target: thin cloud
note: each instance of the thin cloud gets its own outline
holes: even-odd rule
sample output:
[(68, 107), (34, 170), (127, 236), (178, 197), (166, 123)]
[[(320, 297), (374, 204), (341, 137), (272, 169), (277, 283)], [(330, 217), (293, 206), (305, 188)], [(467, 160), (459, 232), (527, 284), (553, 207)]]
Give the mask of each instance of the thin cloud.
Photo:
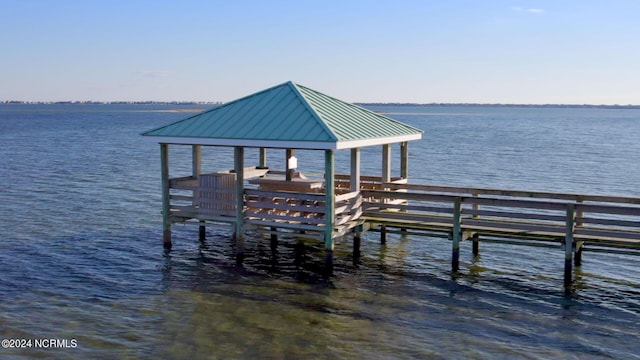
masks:
[(143, 77), (152, 78), (162, 78), (170, 76), (170, 72), (168, 71), (146, 71), (141, 73)]
[(525, 8), (527, 9), (520, 7), (511, 7), (512, 11), (519, 12), (526, 12), (538, 14), (544, 12), (544, 9), (536, 8)]

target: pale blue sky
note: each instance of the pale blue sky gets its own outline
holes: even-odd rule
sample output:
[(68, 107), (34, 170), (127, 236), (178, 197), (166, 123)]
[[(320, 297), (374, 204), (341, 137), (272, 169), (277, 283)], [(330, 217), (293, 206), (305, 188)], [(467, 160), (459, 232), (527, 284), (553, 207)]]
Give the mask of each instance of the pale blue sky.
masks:
[(56, 101), (61, 100), (159, 100), (227, 101), (290, 80), (351, 102), (432, 102), (640, 104), (640, 0), (523, 1), (509, 0), (426, 1), (422, 0), (357, 1), (353, 0), (175, 1), (0, 0), (0, 100)]

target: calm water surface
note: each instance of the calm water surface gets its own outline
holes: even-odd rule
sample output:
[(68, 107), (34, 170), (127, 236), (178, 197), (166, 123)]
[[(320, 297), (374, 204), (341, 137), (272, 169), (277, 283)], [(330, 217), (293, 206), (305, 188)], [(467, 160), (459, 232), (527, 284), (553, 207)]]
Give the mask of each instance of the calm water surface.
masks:
[[(207, 242), (199, 243), (195, 227), (174, 226), (174, 251), (164, 255), (161, 244), (159, 148), (137, 135), (141, 132), (185, 117), (193, 106), (129, 105), (0, 105), (0, 280), (0, 338), (77, 339), (77, 347), (68, 349), (0, 349), (0, 358), (278, 358), (405, 358), (640, 359), (640, 257), (585, 253), (583, 266), (575, 272), (577, 291), (568, 297), (562, 293), (563, 250), (482, 244), (480, 257), (473, 259), (469, 243), (462, 250), (460, 275), (450, 275), (450, 246), (445, 239), (424, 237), (393, 237), (382, 247), (375, 232), (365, 235), (361, 262), (352, 262), (350, 240), (337, 244), (335, 276), (325, 279), (316, 271), (323, 256), (320, 244), (309, 242), (301, 255), (292, 240), (282, 242), (274, 259), (267, 239), (249, 235), (245, 267), (236, 268), (227, 228), (208, 228)], [(404, 107), (382, 106), (371, 108), (425, 130), (424, 140), (410, 143), (410, 179), (420, 183), (639, 196), (640, 110), (468, 107)], [(229, 149), (203, 149), (204, 171), (214, 171), (233, 167)], [(172, 176), (187, 175), (190, 170), (190, 147), (171, 147)], [(363, 173), (379, 175), (381, 154), (378, 148), (363, 150)], [(322, 153), (297, 152), (306, 173), (322, 172)], [(348, 172), (348, 152), (337, 153), (337, 171)], [(269, 164), (280, 164), (285, 152), (271, 151)], [(254, 164), (258, 152), (248, 151), (246, 164)]]

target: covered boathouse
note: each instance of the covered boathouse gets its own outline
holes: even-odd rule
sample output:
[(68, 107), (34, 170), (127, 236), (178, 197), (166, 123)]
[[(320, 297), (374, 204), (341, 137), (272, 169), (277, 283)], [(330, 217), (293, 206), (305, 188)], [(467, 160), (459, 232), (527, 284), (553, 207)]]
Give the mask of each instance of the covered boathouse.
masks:
[[(347, 103), (293, 82), (286, 82), (168, 125), (141, 134), (160, 143), (162, 188), (163, 239), (165, 248), (171, 248), (171, 226), (175, 223), (194, 223), (200, 227), (200, 237), (204, 237), (205, 223), (230, 223), (236, 243), (236, 259), (241, 262), (244, 256), (244, 233), (250, 228), (271, 234), (272, 240), (281, 232), (301, 233), (324, 242), (328, 265), (332, 263), (334, 240), (349, 233), (355, 233), (358, 244), (363, 222), (361, 218), (363, 201), (361, 189), (383, 189), (382, 184), (408, 182), (408, 142), (423, 138), (421, 130), (352, 104)], [(201, 173), (201, 146), (232, 147), (234, 151), (234, 169), (221, 169), (213, 173)], [(192, 147), (192, 175), (185, 177), (169, 178), (169, 145), (184, 145)], [(323, 151), (324, 155), (324, 175), (314, 179), (297, 172), (296, 149)], [(360, 148), (371, 146), (382, 146), (381, 174), (364, 176), (360, 172)], [(350, 149), (350, 174), (336, 174), (334, 170), (335, 151)], [(400, 177), (391, 177), (391, 144), (400, 144)], [(266, 149), (283, 149), (285, 155), (279, 169), (267, 165)], [(258, 165), (245, 166), (245, 149), (259, 150)]]

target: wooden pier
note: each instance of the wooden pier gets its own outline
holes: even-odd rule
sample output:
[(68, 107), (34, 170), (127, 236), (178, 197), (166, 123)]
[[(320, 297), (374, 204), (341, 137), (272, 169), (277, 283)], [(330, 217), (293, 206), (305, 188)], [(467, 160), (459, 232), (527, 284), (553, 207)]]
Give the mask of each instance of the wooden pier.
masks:
[[(382, 177), (366, 176), (360, 178), (360, 191), (349, 191), (350, 175), (336, 174), (334, 212), (332, 239), (354, 239), (354, 252), (359, 252), (360, 232), (370, 230), (379, 231), (383, 242), (388, 231), (401, 231), (405, 233), (444, 236), (450, 239), (452, 248), (451, 268), (454, 272), (459, 270), (459, 253), (463, 242), (470, 242), (475, 256), (480, 253), (480, 242), (497, 242), (517, 245), (542, 246), (558, 249), (564, 252), (565, 287), (570, 288), (572, 280), (572, 267), (581, 265), (583, 251), (594, 251), (640, 255), (640, 198), (492, 189), (409, 184), (404, 178), (382, 183)], [(270, 236), (303, 234), (305, 238), (324, 240), (327, 206), (324, 192), (277, 191), (272, 187), (267, 190), (256, 188), (245, 188), (243, 195), (243, 217), (244, 227)], [(201, 226), (211, 223), (224, 223), (235, 224), (235, 189), (214, 190), (210, 187), (195, 186), (195, 178), (171, 179), (172, 189), (192, 191), (194, 195), (171, 195), (171, 222), (190, 223)], [(249, 168), (244, 172), (258, 174), (267, 180), (271, 175), (280, 176), (284, 171), (271, 171)], [(218, 208), (203, 206), (213, 200)], [(174, 205), (175, 202), (187, 202), (183, 205)]]
[[(244, 234), (249, 229), (269, 235), (275, 248), (279, 234), (285, 233), (316, 239), (324, 243), (328, 271), (332, 269), (334, 241), (353, 237), (354, 256), (360, 252), (361, 232), (371, 230), (380, 231), (381, 242), (385, 241), (387, 232), (397, 230), (407, 233), (445, 236), (451, 240), (451, 268), (454, 273), (460, 269), (460, 246), (466, 241), (471, 242), (474, 255), (479, 253), (481, 242), (499, 242), (519, 245), (546, 246), (564, 251), (564, 289), (571, 289), (573, 265), (580, 266), (583, 251), (640, 254), (640, 198), (424, 185), (409, 183), (408, 142), (422, 139), (422, 130), (294, 83), (287, 82), (168, 125), (142, 133), (160, 144), (163, 211), (163, 241), (165, 248), (171, 249), (171, 225), (177, 223), (194, 224), (200, 227), (200, 237), (204, 238), (206, 224), (229, 223), (236, 242), (236, 258), (240, 263), (244, 256)], [(206, 173), (202, 171), (201, 146), (233, 148), (233, 169)], [(169, 178), (169, 145), (192, 146), (192, 174), (183, 177)], [(296, 149), (320, 151), (324, 157), (324, 172), (319, 178), (309, 178), (297, 170)], [(361, 147), (381, 146), (380, 176), (361, 175)], [(350, 150), (350, 174), (336, 174), (334, 170), (334, 152)], [(267, 149), (284, 151), (284, 167), (267, 167)], [(259, 151), (259, 164), (248, 167), (244, 163), (246, 149)], [(392, 176), (392, 147), (399, 147), (399, 176)]]

